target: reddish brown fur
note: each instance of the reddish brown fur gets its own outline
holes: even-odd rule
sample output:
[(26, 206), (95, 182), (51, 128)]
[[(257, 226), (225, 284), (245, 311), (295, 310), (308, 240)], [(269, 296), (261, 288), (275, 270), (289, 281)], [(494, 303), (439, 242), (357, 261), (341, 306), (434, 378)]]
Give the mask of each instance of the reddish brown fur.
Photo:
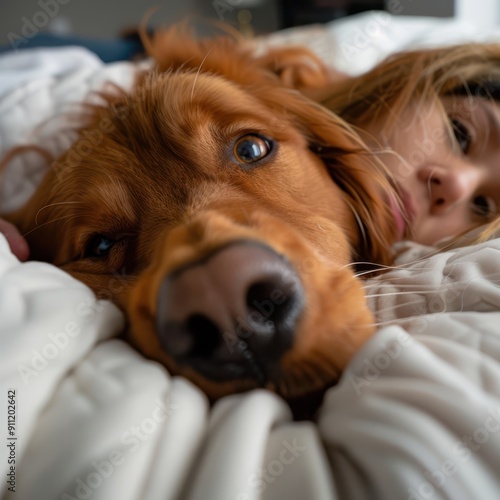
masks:
[[(55, 163), (30, 201), (20, 210), (8, 216), (27, 235), (33, 257), (55, 263), (91, 287), (99, 296), (113, 300), (125, 312), (130, 324), (126, 336), (145, 355), (162, 363), (171, 371), (187, 376), (214, 398), (256, 386), (254, 381), (213, 383), (191, 370), (178, 366), (161, 348), (155, 329), (157, 292), (162, 279), (173, 270), (230, 241), (244, 238), (266, 243), (293, 263), (305, 290), (307, 307), (301, 318), (293, 347), (282, 359), (280, 379), (271, 381), (266, 386), (290, 398), (321, 389), (333, 383), (357, 349), (373, 333), (372, 317), (365, 304), (361, 282), (355, 278), (350, 264), (355, 258), (388, 264), (395, 231), (380, 193), (387, 187), (375, 161), (364, 151), (362, 143), (344, 122), (288, 87), (322, 85), (328, 73), (311, 55), (312, 64), (304, 60), (308, 53), (302, 49), (276, 50), (257, 59), (245, 44), (227, 38), (198, 42), (175, 30), (158, 35), (148, 47), (158, 64), (158, 71), (146, 75), (133, 93), (108, 96), (102, 106), (93, 106), (91, 120), (74, 147)], [(251, 132), (272, 138), (277, 146), (269, 156), (248, 171), (232, 156), (234, 140)], [(100, 233), (123, 239), (105, 259), (83, 258), (84, 248), (91, 235)], [(105, 132), (89, 154), (83, 155), (82, 141), (97, 129)], [(361, 216), (367, 235), (363, 241), (352, 210)], [(332, 182), (329, 170), (343, 188)]]

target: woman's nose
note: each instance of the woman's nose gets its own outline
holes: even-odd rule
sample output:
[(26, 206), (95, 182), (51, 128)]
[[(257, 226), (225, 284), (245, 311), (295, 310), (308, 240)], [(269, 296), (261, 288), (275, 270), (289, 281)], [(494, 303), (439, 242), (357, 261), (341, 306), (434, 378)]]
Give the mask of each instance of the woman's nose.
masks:
[(451, 208), (460, 202), (466, 200), (471, 199), (478, 186), (479, 178), (479, 171), (472, 166), (467, 165), (453, 166), (445, 166), (428, 165), (420, 169), (417, 175), (420, 181), (425, 183), (431, 204), (430, 209), (433, 214), (440, 214), (445, 213)]

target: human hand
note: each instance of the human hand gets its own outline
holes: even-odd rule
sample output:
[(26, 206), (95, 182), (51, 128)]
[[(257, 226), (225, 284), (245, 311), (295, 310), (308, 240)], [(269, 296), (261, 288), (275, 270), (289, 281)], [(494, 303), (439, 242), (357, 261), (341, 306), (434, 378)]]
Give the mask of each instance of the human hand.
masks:
[(0, 218), (0, 233), (4, 234), (11, 249), (14, 255), (21, 261), (26, 261), (29, 256), (29, 248), (27, 243), (25, 239), (14, 225)]

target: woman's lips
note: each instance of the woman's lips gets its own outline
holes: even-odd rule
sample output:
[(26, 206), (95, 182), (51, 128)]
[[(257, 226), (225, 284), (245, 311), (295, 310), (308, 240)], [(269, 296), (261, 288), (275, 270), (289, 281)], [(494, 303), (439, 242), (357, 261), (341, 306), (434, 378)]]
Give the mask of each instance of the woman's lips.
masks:
[(395, 193), (391, 193), (389, 196), (389, 201), (395, 222), (398, 240), (402, 240), (408, 233), (408, 229), (411, 225), (415, 217), (415, 207), (410, 194), (396, 182), (395, 189)]

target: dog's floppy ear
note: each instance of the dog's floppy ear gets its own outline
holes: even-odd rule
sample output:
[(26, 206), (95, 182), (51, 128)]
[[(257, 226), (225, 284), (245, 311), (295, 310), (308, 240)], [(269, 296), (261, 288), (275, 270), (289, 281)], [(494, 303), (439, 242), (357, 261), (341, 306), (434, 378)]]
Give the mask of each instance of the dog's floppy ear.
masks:
[[(353, 127), (337, 115), (298, 92), (284, 89), (271, 89), (259, 97), (269, 107), (279, 113), (286, 109), (286, 115), (307, 140), (311, 151), (322, 159), (332, 178), (346, 193), (348, 202), (356, 216), (361, 236), (357, 259), (388, 265), (394, 260), (391, 248), (396, 239), (396, 229), (393, 220), (392, 210), (384, 193), (393, 192), (385, 166), (370, 150)], [(279, 127), (278, 121), (275, 126)]]
[(196, 71), (201, 70), (221, 75), (236, 82), (247, 85), (273, 79), (288, 87), (301, 90), (321, 88), (325, 87), (330, 80), (331, 72), (318, 56), (305, 47), (267, 47), (263, 44), (240, 37), (236, 34), (198, 39), (190, 31), (186, 24), (180, 24), (170, 28), (157, 31), (150, 37), (142, 33), (142, 40), (147, 52), (155, 61), (160, 72), (170, 71), (182, 68), (191, 68)]
[(332, 79), (332, 72), (317, 55), (305, 47), (293, 46), (289, 47), (282, 47), (264, 48), (262, 54), (256, 58), (256, 62), (278, 76), (283, 84), (291, 88), (295, 88), (300, 90), (324, 88)]

